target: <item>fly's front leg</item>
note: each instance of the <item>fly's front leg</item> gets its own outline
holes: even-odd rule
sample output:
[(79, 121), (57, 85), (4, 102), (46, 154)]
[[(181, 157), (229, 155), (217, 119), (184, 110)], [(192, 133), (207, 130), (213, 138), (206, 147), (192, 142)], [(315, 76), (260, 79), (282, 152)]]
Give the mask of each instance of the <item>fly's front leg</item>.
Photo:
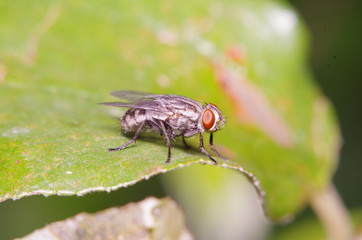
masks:
[(145, 120), (139, 127), (136, 132), (134, 136), (131, 140), (120, 146), (116, 148), (109, 148), (108, 151), (116, 151), (121, 150), (125, 148), (132, 143), (135, 142), (143, 128), (146, 122)]
[(171, 147), (172, 147), (169, 135), (167, 131), (166, 130), (164, 123), (161, 121), (159, 121), (160, 126), (164, 136), (165, 136), (166, 143), (168, 147), (168, 154), (167, 159), (165, 163), (169, 163), (171, 158)]
[(211, 156), (206, 150), (204, 147), (203, 138), (202, 133), (198, 134), (200, 135), (200, 146), (199, 146), (201, 151), (209, 157), (209, 159), (213, 161), (215, 166), (216, 164), (217, 166), (217, 161), (213, 158)]
[(213, 133), (210, 133), (210, 137), (209, 142), (210, 147), (217, 156), (225, 160), (227, 160), (226, 158), (221, 155), (220, 154), (216, 149), (213, 144)]

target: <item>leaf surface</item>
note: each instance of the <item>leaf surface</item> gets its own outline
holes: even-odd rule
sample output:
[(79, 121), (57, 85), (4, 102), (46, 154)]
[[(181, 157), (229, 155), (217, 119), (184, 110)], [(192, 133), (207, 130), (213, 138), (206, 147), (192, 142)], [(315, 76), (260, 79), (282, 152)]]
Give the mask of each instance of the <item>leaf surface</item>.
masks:
[[(95, 105), (99, 102), (115, 100), (107, 94), (114, 90), (128, 89), (159, 93), (172, 93), (186, 96), (196, 100), (215, 103), (228, 118), (226, 128), (216, 133), (215, 140), (218, 149), (231, 160), (225, 162), (219, 158), (219, 166), (238, 170), (250, 177), (261, 196), (265, 190), (265, 208), (272, 218), (286, 217), (300, 209), (315, 190), (324, 187), (330, 180), (335, 167), (339, 140), (336, 124), (329, 104), (310, 80), (310, 74), (305, 70), (306, 34), (294, 11), (282, 4), (269, 1), (231, 1), (219, 3), (205, 1), (144, 3), (125, 1), (102, 3), (79, 1), (36, 1), (21, 3), (8, 1), (1, 3), (0, 30), (0, 133), (0, 200), (14, 199), (35, 194), (81, 195), (91, 191), (109, 191), (132, 184), (156, 174), (191, 164), (210, 161), (196, 149), (192, 150), (183, 148), (181, 143), (175, 143), (171, 164), (165, 164), (167, 149), (161, 137), (147, 136), (120, 152), (107, 152), (106, 148), (118, 146), (130, 139), (120, 132), (118, 120), (125, 110)], [(197, 139), (190, 139), (191, 145), (197, 146)]]

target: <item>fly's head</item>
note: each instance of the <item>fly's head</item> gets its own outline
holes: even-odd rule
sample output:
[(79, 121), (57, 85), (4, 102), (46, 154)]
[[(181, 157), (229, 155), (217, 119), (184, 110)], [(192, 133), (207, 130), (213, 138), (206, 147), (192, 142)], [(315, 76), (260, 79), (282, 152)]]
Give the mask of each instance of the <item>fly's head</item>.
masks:
[(225, 124), (225, 119), (222, 114), (221, 112), (216, 105), (212, 104), (207, 104), (204, 108), (200, 119), (201, 123), (202, 126), (205, 131), (214, 132), (218, 130), (223, 128)]

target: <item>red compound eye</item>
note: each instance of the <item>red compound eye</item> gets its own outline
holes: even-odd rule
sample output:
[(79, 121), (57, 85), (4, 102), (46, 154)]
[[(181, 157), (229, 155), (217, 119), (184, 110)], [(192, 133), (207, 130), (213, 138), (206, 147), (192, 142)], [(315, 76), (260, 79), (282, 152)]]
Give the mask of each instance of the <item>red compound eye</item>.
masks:
[(203, 114), (202, 119), (202, 123), (204, 128), (207, 130), (211, 129), (214, 125), (215, 121), (215, 116), (212, 110), (208, 109), (206, 109)]

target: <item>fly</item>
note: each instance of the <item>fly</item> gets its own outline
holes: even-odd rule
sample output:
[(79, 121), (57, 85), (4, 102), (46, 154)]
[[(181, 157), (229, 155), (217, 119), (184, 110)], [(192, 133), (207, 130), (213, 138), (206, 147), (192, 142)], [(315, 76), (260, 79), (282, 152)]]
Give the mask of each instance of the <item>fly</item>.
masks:
[(168, 149), (168, 154), (166, 163), (169, 163), (171, 158), (171, 141), (177, 137), (182, 136), (183, 143), (187, 146), (185, 138), (199, 134), (199, 147), (202, 152), (207, 155), (210, 160), (217, 164), (216, 160), (205, 150), (202, 132), (210, 132), (209, 146), (216, 155), (224, 159), (217, 151), (213, 144), (213, 133), (218, 130), (223, 128), (225, 124), (225, 118), (215, 104), (202, 104), (187, 97), (171, 94), (157, 94), (135, 91), (120, 90), (111, 92), (110, 95), (122, 99), (124, 102), (104, 102), (99, 104), (125, 108), (129, 108), (120, 120), (121, 127), (126, 132), (133, 132), (135, 133), (132, 139), (118, 147), (107, 149), (110, 151), (117, 151), (125, 148), (136, 140), (142, 131), (149, 132), (155, 132), (164, 136)]

